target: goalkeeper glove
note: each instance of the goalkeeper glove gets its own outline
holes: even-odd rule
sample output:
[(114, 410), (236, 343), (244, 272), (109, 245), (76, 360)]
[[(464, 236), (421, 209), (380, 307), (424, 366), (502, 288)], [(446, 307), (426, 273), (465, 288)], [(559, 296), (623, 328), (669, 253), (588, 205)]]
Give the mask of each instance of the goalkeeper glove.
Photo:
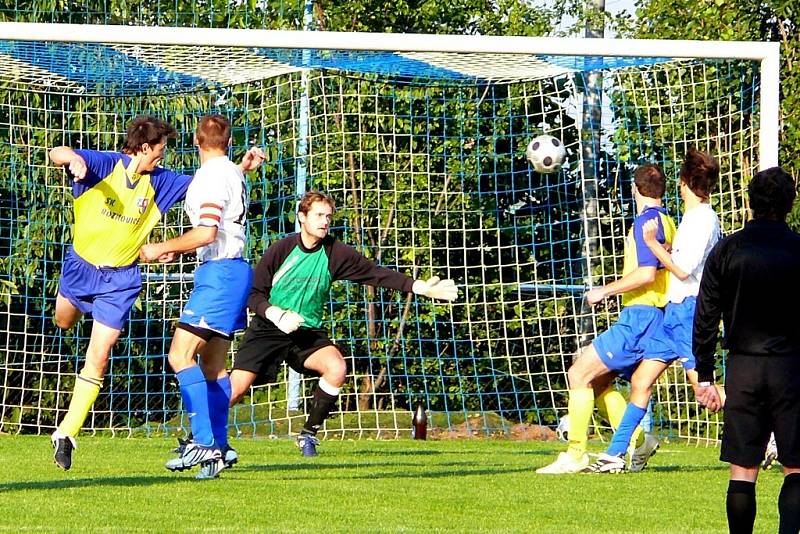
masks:
[(412, 292), (418, 295), (426, 296), (430, 298), (451, 301), (455, 300), (458, 296), (458, 289), (455, 285), (454, 281), (450, 279), (442, 280), (436, 275), (426, 281), (420, 280), (413, 281)]
[(295, 312), (288, 310), (284, 310), (274, 305), (268, 307), (265, 312), (265, 317), (271, 321), (283, 332), (287, 334), (291, 333), (297, 330), (304, 321), (304, 318)]

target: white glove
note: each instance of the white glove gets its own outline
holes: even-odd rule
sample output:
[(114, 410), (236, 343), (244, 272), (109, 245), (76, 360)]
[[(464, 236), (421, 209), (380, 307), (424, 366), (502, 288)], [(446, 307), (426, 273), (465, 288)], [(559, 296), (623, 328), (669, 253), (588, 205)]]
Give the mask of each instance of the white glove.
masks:
[(452, 279), (441, 280), (438, 276), (434, 276), (426, 281), (420, 280), (413, 281), (412, 292), (418, 295), (426, 296), (435, 299), (450, 301), (455, 300), (458, 296), (458, 289)]
[(287, 334), (291, 333), (297, 330), (304, 321), (303, 317), (297, 313), (290, 310), (284, 310), (274, 305), (268, 307), (265, 312), (265, 317), (271, 321), (283, 332)]

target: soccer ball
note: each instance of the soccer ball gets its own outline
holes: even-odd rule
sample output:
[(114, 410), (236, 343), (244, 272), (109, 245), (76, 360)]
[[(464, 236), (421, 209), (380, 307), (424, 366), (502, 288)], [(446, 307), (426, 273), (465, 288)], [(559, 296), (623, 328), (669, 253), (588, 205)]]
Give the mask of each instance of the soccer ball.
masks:
[(569, 422), (568, 415), (564, 415), (559, 421), (556, 430), (556, 435), (561, 441), (568, 442)]
[(526, 151), (526, 156), (529, 161), (537, 172), (546, 174), (557, 172), (563, 163), (566, 156), (566, 151), (562, 142), (558, 139), (550, 135), (545, 134), (535, 137), (528, 145)]

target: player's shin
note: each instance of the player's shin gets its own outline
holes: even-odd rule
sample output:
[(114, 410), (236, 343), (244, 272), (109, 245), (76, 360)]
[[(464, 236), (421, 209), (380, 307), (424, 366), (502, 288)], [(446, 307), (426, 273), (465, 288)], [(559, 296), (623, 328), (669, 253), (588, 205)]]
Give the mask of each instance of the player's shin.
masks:
[(779, 534), (790, 533), (795, 533), (800, 531), (800, 472), (793, 472), (786, 475), (779, 495), (778, 506), (780, 517), (779, 530)]
[(80, 430), (93, 404), (96, 399), (103, 384), (103, 377), (98, 378), (89, 376), (83, 371), (76, 378), (72, 397), (69, 405), (68, 412), (57, 429), (62, 433), (69, 436), (76, 436)]
[(319, 380), (318, 385), (314, 392), (314, 398), (312, 406), (305, 424), (303, 428), (304, 433), (315, 435), (326, 419), (334, 407), (338, 398), (340, 388), (332, 385), (324, 377)]
[(589, 424), (594, 407), (594, 392), (592, 388), (577, 388), (569, 391), (568, 412), (570, 421), (569, 446), (567, 451), (573, 459), (581, 459), (586, 452), (588, 437), (588, 430)]
[(194, 443), (205, 446), (213, 446), (214, 438), (211, 426), (209, 411), (208, 389), (205, 377), (199, 366), (195, 364), (178, 372), (177, 376), (185, 409), (189, 417)]
[(606, 452), (610, 455), (620, 456), (625, 454), (629, 446), (638, 426), (646, 412), (646, 408), (639, 407), (632, 403), (629, 403), (625, 411), (621, 421), (615, 432), (610, 444)]
[(227, 447), (228, 443), (227, 427), (228, 423), (229, 406), (231, 397), (231, 381), (227, 375), (222, 378), (207, 382), (209, 411), (210, 421), (215, 442), (223, 450)]

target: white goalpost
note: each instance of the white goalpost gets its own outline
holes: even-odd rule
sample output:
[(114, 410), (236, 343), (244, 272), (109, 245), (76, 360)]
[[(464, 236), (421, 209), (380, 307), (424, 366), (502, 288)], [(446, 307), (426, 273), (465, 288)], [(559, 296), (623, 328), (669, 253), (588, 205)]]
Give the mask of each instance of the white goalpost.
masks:
[[(566, 370), (580, 343), (613, 321), (620, 308), (615, 300), (591, 315), (581, 305), (583, 288), (616, 278), (621, 270), (622, 242), (631, 220), (630, 177), (637, 163), (661, 164), (669, 179), (666, 207), (678, 219), (677, 170), (686, 149), (691, 146), (716, 154), (723, 172), (712, 200), (727, 233), (737, 230), (747, 217), (743, 191), (754, 171), (778, 165), (779, 101), (779, 43), (501, 37), (0, 23), (0, 422), (2, 431), (49, 432), (63, 412), (88, 339), (87, 324), (62, 333), (51, 322), (61, 258), (71, 239), (71, 199), (66, 176), (46, 160), (47, 149), (59, 145), (119, 150), (128, 120), (139, 114), (157, 114), (182, 132), (164, 165), (190, 174), (197, 165), (190, 136), (198, 117), (214, 111), (227, 115), (234, 126), (234, 157), (254, 142), (266, 148), (268, 162), (251, 180), (248, 257), (256, 262), (270, 242), (294, 230), (295, 203), (302, 188), (328, 190), (339, 206), (333, 233), (375, 261), (416, 277), (436, 272), (457, 280), (463, 294), (452, 306), (422, 302), (405, 295), (344, 283), (335, 285), (326, 312), (326, 327), (348, 356), (348, 376), (338, 410), (324, 428), (325, 437), (393, 437), (410, 435), (410, 407), (422, 400), (428, 408), (435, 431), (466, 435), (507, 433), (516, 424), (554, 425), (566, 407)], [(165, 360), (172, 326), (190, 289), (194, 261), (190, 255), (166, 266), (145, 267), (145, 287), (111, 359), (108, 380), (87, 423), (88, 430), (154, 433), (174, 430), (184, 424), (177, 388)], [(290, 386), (286, 373), (278, 383), (259, 384), (234, 411), (231, 424), (238, 435), (284, 435), (299, 430), (311, 376), (301, 379), (299, 412), (288, 398)], [(716, 440), (721, 421), (698, 410), (681, 371), (671, 367), (658, 384), (656, 418), (663, 432), (686, 438)], [(524, 159), (525, 145), (542, 132), (558, 137), (567, 147), (567, 162), (556, 174), (537, 174)], [(579, 111), (591, 72), (602, 74), (603, 117), (599, 123), (582, 123)], [(185, 222), (177, 209), (169, 213), (156, 231), (157, 237), (179, 233)], [(589, 134), (600, 140), (596, 151), (582, 150)], [(590, 221), (597, 248), (585, 247)]]

